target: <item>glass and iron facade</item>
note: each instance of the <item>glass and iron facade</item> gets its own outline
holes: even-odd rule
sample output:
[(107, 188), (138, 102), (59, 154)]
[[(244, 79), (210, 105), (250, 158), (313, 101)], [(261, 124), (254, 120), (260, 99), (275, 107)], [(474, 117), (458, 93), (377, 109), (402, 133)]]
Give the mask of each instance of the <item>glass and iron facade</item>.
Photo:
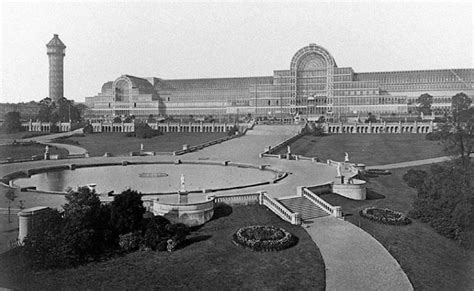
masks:
[(405, 116), (415, 111), (416, 100), (421, 94), (428, 93), (434, 97), (432, 108), (437, 115), (449, 110), (452, 95), (462, 92), (473, 98), (474, 69), (459, 69), (357, 73), (351, 67), (338, 67), (334, 59), (327, 50), (315, 44), (310, 44), (297, 52), (291, 60), (289, 70), (275, 70), (272, 76), (233, 78), (167, 80), (153, 77), (143, 78), (127, 75), (121, 76), (114, 81), (106, 82), (97, 96), (85, 98), (91, 114), (98, 117), (121, 115), (147, 116), (151, 114), (158, 116), (211, 116), (215, 117), (230, 115), (283, 118), (298, 116), (309, 118), (317, 118), (321, 116), (339, 121), (352, 116), (363, 116), (369, 113), (382, 116), (388, 115)]

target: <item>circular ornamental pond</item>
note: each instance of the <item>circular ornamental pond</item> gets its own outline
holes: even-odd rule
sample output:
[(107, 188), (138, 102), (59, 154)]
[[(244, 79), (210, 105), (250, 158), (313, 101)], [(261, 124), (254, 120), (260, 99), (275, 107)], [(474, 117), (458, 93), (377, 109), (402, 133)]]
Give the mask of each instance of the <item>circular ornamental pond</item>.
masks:
[(224, 190), (235, 187), (243, 188), (261, 183), (267, 183), (277, 178), (278, 174), (273, 171), (254, 168), (198, 164), (137, 164), (124, 166), (119, 165), (95, 167), (92, 165), (71, 170), (55, 170), (34, 174), (27, 178), (20, 178), (13, 181), (14, 185), (18, 187), (29, 187), (34, 186), (39, 191), (50, 191), (61, 192), (70, 187), (74, 188), (94, 184), (98, 193), (114, 192), (119, 193), (129, 188), (145, 194), (166, 194), (175, 193), (181, 189), (181, 175), (185, 176), (185, 189), (190, 192), (202, 192), (203, 188), (208, 191), (217, 190)]

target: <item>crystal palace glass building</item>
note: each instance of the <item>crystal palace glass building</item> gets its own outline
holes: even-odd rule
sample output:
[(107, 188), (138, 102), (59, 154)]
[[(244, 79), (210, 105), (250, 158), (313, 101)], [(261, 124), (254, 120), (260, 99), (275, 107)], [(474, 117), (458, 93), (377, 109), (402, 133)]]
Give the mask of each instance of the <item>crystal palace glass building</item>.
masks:
[(273, 117), (313, 117), (326, 116), (326, 118), (341, 119), (352, 116), (372, 114), (383, 116), (391, 115), (406, 116), (415, 110), (416, 99), (422, 94), (427, 93), (434, 97), (432, 108), (436, 114), (441, 114), (450, 109), (451, 96), (462, 92), (473, 98), (474, 69), (456, 69), (378, 72), (356, 72), (350, 67), (338, 67), (334, 58), (327, 50), (317, 44), (311, 44), (298, 50), (291, 60), (288, 70), (275, 70), (272, 76), (232, 78), (186, 79), (167, 80), (154, 77), (143, 78), (129, 75), (122, 75), (115, 80), (104, 83), (100, 92), (95, 97), (86, 97), (86, 102), (93, 116), (98, 117), (121, 115), (150, 116), (204, 116), (245, 115)]

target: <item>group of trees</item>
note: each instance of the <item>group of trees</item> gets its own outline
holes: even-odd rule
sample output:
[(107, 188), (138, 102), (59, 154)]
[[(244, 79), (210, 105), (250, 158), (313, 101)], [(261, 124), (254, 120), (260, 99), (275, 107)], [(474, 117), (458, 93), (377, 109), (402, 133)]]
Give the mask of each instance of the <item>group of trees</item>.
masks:
[(87, 187), (83, 187), (75, 191), (69, 191), (66, 197), (66, 203), (63, 207), (63, 211), (52, 209), (35, 217), (35, 224), (25, 239), (21, 249), (24, 257), (31, 267), (41, 269), (45, 268), (70, 267), (96, 260), (116, 251), (132, 251), (140, 248), (158, 250), (166, 250), (168, 240), (183, 241), (188, 231), (187, 227), (181, 224), (173, 225), (165, 217), (154, 217), (144, 218), (145, 210), (139, 193), (132, 190), (127, 190), (116, 196), (111, 204), (102, 204), (96, 193)]
[(471, 162), (467, 164), (459, 160), (455, 160), (447, 164), (441, 165), (432, 165), (429, 171), (416, 170), (410, 169), (403, 177), (409, 186), (416, 188), (418, 192), (413, 204), (413, 209), (409, 214), (412, 218), (419, 219), (433, 227), (439, 234), (458, 241), (463, 245), (473, 247), (474, 245), (474, 183), (471, 182), (474, 175), (474, 168)]
[(410, 213), (411, 216), (431, 225), (436, 231), (445, 236), (454, 239), (467, 246), (474, 246), (474, 185), (473, 181), (474, 173), (474, 166), (470, 156), (472, 152), (474, 143), (474, 107), (470, 106), (472, 101), (467, 95), (460, 93), (452, 97), (451, 115), (447, 116), (446, 122), (440, 124), (434, 132), (427, 135), (427, 139), (438, 140), (444, 145), (445, 151), (453, 157), (451, 162), (440, 165), (433, 165), (429, 171), (415, 170), (409, 170), (403, 178), (409, 186), (417, 189), (418, 193), (413, 205), (413, 209)]
[(50, 98), (46, 97), (39, 102), (40, 108), (37, 119), (43, 122), (70, 122), (76, 122), (81, 120), (81, 115), (85, 109), (85, 105), (81, 104), (75, 105), (73, 100), (68, 100), (67, 98), (63, 97), (56, 101), (54, 101)]

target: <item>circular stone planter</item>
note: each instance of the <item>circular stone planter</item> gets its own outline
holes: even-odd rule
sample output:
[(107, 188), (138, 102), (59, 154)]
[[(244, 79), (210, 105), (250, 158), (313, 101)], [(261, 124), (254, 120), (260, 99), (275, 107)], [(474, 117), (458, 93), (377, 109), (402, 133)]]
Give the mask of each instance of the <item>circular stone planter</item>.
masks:
[(279, 251), (294, 246), (298, 241), (297, 237), (290, 233), (284, 229), (269, 225), (257, 225), (255, 226), (249, 226), (241, 228), (236, 232), (234, 234), (232, 240), (236, 245), (256, 251)]
[(380, 208), (370, 207), (360, 211), (360, 214), (362, 217), (378, 223), (393, 225), (406, 225), (411, 223), (411, 220), (401, 213), (387, 208)]

